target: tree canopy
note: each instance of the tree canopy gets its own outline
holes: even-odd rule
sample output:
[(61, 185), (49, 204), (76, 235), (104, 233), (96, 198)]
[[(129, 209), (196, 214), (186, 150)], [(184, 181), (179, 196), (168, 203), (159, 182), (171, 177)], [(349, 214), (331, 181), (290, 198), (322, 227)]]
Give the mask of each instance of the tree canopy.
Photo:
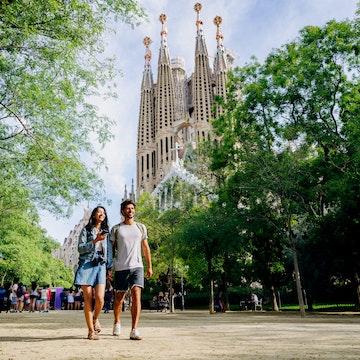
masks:
[[(21, 245), (16, 239), (20, 236), (22, 240), (28, 239), (28, 258), (38, 258), (30, 244), (30, 235), (24, 229), (19, 236), (17, 226), (31, 213), (37, 213), (39, 209), (48, 211), (57, 216), (67, 215), (73, 205), (85, 199), (99, 200), (104, 192), (98, 169), (106, 169), (106, 163), (95, 151), (112, 138), (112, 120), (101, 114), (91, 100), (95, 97), (115, 97), (113, 79), (118, 70), (114, 68), (114, 59), (105, 57), (105, 35), (118, 20), (135, 25), (146, 16), (136, 0), (111, 0), (89, 1), (84, 0), (60, 1), (55, 0), (43, 1), (19, 1), (3, 0), (0, 5), (0, 169), (2, 181), (0, 185), (0, 212), (2, 225), (0, 229), (0, 249), (6, 256), (6, 267), (15, 258), (16, 248)], [(37, 216), (31, 216), (32, 225), (27, 231), (37, 229), (38, 241), (47, 241), (44, 231), (39, 229)], [(34, 266), (28, 263), (28, 271), (35, 275)], [(26, 259), (21, 250), (16, 256)], [(13, 250), (2, 248), (9, 245)]]
[[(359, 15), (352, 21), (348, 20), (341, 22), (329, 21), (323, 28), (308, 26), (301, 30), (297, 39), (273, 51), (262, 65), (255, 60), (240, 69), (236, 69), (230, 80), (228, 102), (222, 105), (226, 110), (222, 116), (214, 121), (215, 131), (222, 141), (214, 147), (212, 169), (223, 174), (222, 183), (219, 183), (221, 199), (239, 210), (250, 221), (246, 229), (254, 235), (248, 237), (258, 251), (253, 252), (254, 260), (262, 258), (270, 242), (282, 240), (280, 249), (293, 248), (294, 259), (301, 246), (307, 246), (307, 263), (304, 267), (322, 266), (323, 277), (330, 279), (346, 277), (353, 287), (355, 299), (359, 286), (360, 264), (357, 259), (360, 243), (354, 239), (354, 234), (358, 233), (360, 207), (358, 187), (359, 181), (359, 160), (360, 98)], [(319, 263), (319, 254), (310, 254), (313, 245), (328, 247), (331, 241), (332, 249), (341, 248), (336, 270), (330, 264), (337, 255), (323, 252)], [(316, 292), (315, 279), (308, 278), (301, 283), (313, 286), (311, 291)], [(338, 230), (329, 237), (324, 235), (330, 223)], [(262, 278), (267, 273), (263, 271), (257, 275)], [(262, 242), (254, 241), (261, 236)]]
[[(302, 29), (296, 39), (271, 52), (261, 65), (256, 59), (229, 74), (227, 101), (220, 99), (218, 104), (225, 112), (212, 122), (218, 140), (210, 146), (210, 170), (217, 181), (216, 189), (218, 202), (207, 206), (194, 206), (187, 210), (187, 215), (169, 235), (177, 257), (190, 266), (187, 281), (197, 288), (208, 286), (212, 301), (212, 282), (228, 286), (258, 283), (262, 284), (265, 298), (271, 302), (274, 310), (278, 309), (277, 292), (297, 294), (302, 316), (307, 296), (319, 300), (334, 300), (339, 289), (359, 306), (360, 244), (356, 236), (359, 232), (360, 199), (359, 194), (360, 68), (359, 11), (353, 20), (330, 21), (322, 27), (308, 26)], [(166, 216), (160, 216), (158, 222), (165, 221)], [(170, 227), (176, 224), (172, 219)]]

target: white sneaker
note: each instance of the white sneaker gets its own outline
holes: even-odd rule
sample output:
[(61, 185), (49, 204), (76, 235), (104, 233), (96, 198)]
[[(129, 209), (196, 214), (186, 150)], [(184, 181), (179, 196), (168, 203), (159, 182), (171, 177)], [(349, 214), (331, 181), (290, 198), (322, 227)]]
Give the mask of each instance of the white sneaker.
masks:
[(132, 329), (131, 333), (130, 334), (130, 339), (133, 340), (140, 340), (142, 339), (139, 333), (138, 329)]
[(121, 324), (119, 323), (115, 323), (113, 326), (113, 335), (116, 336), (120, 336), (121, 334)]

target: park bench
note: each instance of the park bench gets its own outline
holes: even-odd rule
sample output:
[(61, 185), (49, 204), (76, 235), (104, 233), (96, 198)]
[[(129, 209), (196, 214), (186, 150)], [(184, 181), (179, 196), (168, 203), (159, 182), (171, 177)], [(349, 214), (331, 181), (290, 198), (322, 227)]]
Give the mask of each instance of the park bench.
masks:
[(149, 307), (150, 311), (154, 310), (159, 311), (161, 311), (161, 307), (158, 301), (150, 300), (149, 303)]
[(248, 301), (240, 301), (240, 310), (252, 310), (252, 308), (253, 306), (253, 310), (257, 311), (258, 310), (262, 311), (263, 309), (262, 305), (263, 303), (263, 299), (261, 298), (253, 304)]

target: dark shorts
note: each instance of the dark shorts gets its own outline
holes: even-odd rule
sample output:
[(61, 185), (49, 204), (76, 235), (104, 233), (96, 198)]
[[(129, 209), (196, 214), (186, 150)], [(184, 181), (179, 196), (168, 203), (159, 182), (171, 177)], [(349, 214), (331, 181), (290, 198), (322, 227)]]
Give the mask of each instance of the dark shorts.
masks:
[(144, 269), (142, 268), (137, 268), (133, 269), (120, 271), (116, 271), (115, 273), (114, 284), (114, 288), (115, 290), (125, 292), (130, 288), (130, 289), (135, 286), (139, 287), (143, 289), (144, 287)]

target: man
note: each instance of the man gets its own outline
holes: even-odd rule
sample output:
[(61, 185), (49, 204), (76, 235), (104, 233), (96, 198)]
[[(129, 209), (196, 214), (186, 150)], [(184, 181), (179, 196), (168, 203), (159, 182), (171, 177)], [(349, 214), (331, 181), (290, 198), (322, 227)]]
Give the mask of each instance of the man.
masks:
[(255, 293), (251, 293), (250, 302), (251, 300), (251, 310), (256, 310), (256, 306), (258, 303), (259, 302), (258, 297)]
[(141, 292), (144, 287), (144, 268), (142, 258), (143, 253), (147, 266), (146, 278), (149, 279), (152, 275), (152, 269), (151, 254), (147, 238), (147, 232), (146, 228), (143, 224), (135, 222), (134, 218), (135, 214), (135, 203), (130, 200), (124, 200), (121, 205), (121, 211), (124, 221), (114, 226), (111, 230), (110, 238), (115, 250), (115, 258), (114, 265), (115, 269), (114, 286), (115, 295), (114, 304), (114, 320), (113, 335), (120, 336), (121, 332), (120, 314), (127, 291), (130, 287), (131, 303), (132, 329), (130, 335), (130, 340), (142, 340), (137, 328), (140, 316), (141, 308)]

